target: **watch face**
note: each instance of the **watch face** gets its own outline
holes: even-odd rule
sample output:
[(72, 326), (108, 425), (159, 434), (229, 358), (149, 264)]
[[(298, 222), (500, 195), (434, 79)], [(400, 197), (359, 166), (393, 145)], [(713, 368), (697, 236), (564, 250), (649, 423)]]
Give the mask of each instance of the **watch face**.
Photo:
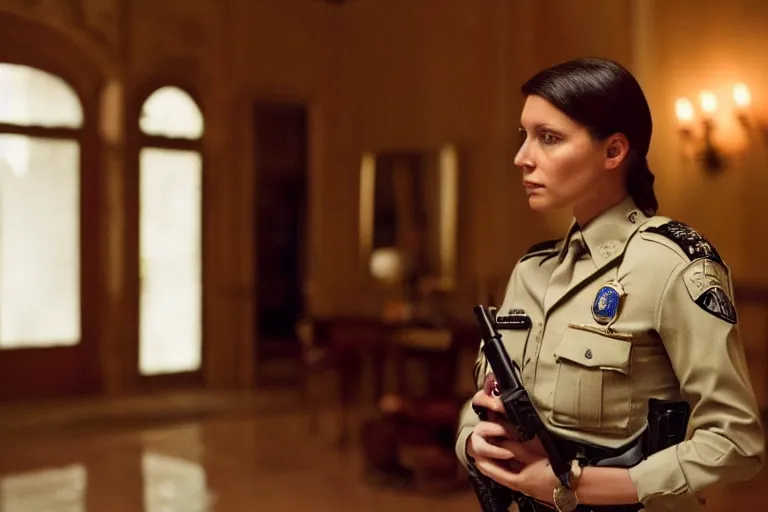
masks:
[(558, 486), (555, 490), (553, 498), (556, 507), (559, 512), (571, 512), (577, 507), (578, 503), (577, 497), (574, 491), (564, 486)]

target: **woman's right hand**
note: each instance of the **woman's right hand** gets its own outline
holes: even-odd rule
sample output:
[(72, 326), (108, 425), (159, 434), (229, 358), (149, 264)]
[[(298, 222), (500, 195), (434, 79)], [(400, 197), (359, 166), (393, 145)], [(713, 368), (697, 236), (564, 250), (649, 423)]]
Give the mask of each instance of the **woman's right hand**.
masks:
[(484, 409), (486, 417), (476, 425), (467, 442), (467, 454), (477, 461), (482, 460), (495, 460), (509, 463), (509, 469), (518, 469), (547, 456), (537, 438), (525, 443), (518, 442), (516, 428), (507, 420), (502, 402), (494, 392), (495, 380), (491, 373), (485, 379), (483, 388), (476, 393), (471, 401), (474, 409)]

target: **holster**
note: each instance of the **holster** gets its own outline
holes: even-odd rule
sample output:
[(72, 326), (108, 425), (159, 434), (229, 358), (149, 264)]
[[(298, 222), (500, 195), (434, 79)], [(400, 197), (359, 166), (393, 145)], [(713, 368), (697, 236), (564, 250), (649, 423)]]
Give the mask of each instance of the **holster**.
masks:
[(648, 427), (648, 455), (658, 452), (666, 448), (680, 443), (685, 439), (690, 415), (690, 406), (686, 401), (676, 402), (651, 398), (649, 402)]

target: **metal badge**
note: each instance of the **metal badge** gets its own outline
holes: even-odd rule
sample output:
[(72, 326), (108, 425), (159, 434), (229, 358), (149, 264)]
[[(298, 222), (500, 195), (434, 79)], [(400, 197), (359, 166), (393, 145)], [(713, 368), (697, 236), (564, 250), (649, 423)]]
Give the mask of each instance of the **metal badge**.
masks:
[(626, 294), (621, 284), (616, 281), (609, 281), (600, 288), (596, 295), (592, 308), (592, 313), (593, 317), (598, 324), (608, 326), (615, 322), (619, 315), (624, 298)]

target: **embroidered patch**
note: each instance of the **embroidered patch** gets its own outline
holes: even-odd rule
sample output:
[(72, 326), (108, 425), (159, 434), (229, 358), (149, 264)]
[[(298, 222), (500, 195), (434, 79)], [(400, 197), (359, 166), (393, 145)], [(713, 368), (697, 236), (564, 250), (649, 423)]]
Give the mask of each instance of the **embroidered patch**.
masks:
[(611, 240), (601, 244), (597, 247), (597, 251), (601, 258), (607, 259), (614, 255), (618, 251), (622, 244), (617, 240)]
[(686, 254), (691, 261), (701, 258), (706, 258), (718, 263), (723, 263), (722, 259), (714, 247), (700, 234), (694, 229), (687, 225), (677, 221), (670, 221), (660, 226), (649, 228), (647, 232), (657, 233), (677, 243)]
[(700, 259), (690, 264), (684, 272), (683, 278), (689, 294), (696, 304), (709, 313), (732, 324), (737, 324), (737, 315), (732, 297), (732, 292), (727, 270), (723, 265), (715, 261), (707, 259)]
[(602, 286), (596, 295), (592, 308), (592, 313), (593, 317), (598, 324), (605, 325), (609, 325), (615, 322), (620, 312), (624, 296), (626, 295), (621, 284), (615, 281), (610, 281)]

